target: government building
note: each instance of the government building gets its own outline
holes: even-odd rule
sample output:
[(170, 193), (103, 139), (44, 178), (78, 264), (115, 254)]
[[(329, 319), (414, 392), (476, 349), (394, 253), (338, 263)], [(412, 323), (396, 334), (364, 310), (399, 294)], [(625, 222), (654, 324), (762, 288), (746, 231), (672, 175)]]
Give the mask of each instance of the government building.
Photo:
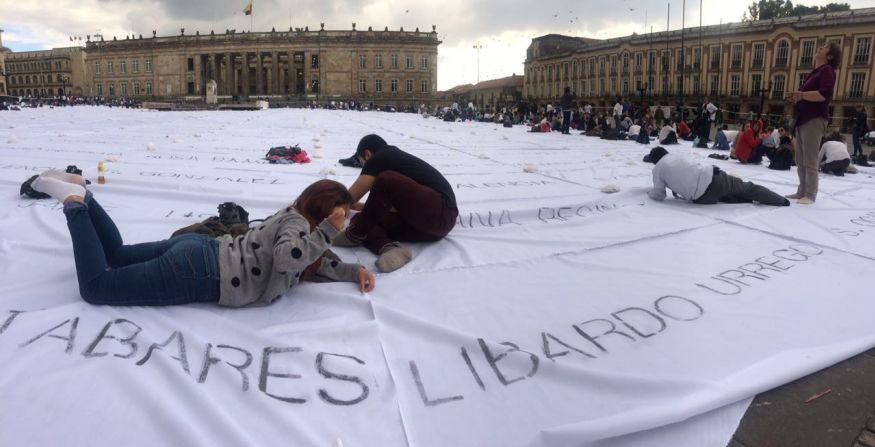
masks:
[(299, 29), (252, 33), (227, 30), (223, 33), (187, 34), (183, 28), (177, 36), (126, 36), (121, 39), (88, 36), (84, 49), (76, 47), (6, 54), (10, 83), (10, 94), (21, 96), (56, 96), (64, 92), (77, 95), (167, 101), (204, 101), (210, 81), (214, 81), (219, 101), (259, 99), (280, 100), (351, 100), (364, 103), (408, 105), (430, 102), (435, 98), (437, 82), (437, 48), (440, 43), (434, 27), (429, 31), (356, 30), (354, 23), (351, 30), (341, 31)]
[(229, 30), (221, 34), (186, 35), (184, 29), (175, 37), (129, 37), (119, 40), (89, 40), (86, 45), (87, 58), (88, 96), (199, 100), (205, 97), (208, 81), (214, 81), (219, 100), (260, 98), (269, 99), (333, 99), (396, 104), (414, 104), (431, 99), (435, 93), (437, 78), (437, 49), (439, 42), (436, 31), (358, 31), (354, 25), (351, 31), (334, 31), (301, 29), (252, 33)]
[(620, 94), (635, 102), (644, 101), (651, 105), (696, 107), (705, 95), (724, 108), (726, 119), (733, 120), (752, 111), (780, 115), (792, 112), (785, 99), (800, 86), (806, 76), (814, 67), (815, 49), (826, 42), (837, 42), (843, 50), (832, 106), (834, 118), (853, 117), (855, 104), (864, 103), (871, 117), (875, 94), (872, 48), (875, 37), (875, 7), (846, 11), (751, 22), (733, 23), (601, 40), (554, 35), (535, 38), (527, 49), (522, 100), (533, 103), (556, 103), (566, 86), (571, 87), (578, 100), (592, 103), (597, 107), (612, 107)]

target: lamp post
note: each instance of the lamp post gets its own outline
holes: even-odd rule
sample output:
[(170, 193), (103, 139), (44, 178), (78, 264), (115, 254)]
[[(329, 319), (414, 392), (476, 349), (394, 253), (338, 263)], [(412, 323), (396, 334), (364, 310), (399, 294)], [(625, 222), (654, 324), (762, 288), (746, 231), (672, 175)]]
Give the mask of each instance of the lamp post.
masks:
[(479, 42), (472, 47), (473, 48), (477, 50), (477, 83), (481, 82), (480, 81), (480, 57), (479, 59), (480, 50), (482, 46)]
[(761, 119), (764, 114), (764, 105), (765, 95), (769, 92), (771, 91), (772, 85), (772, 81), (770, 80), (767, 88), (762, 88), (757, 91), (760, 93), (761, 98), (759, 111), (760, 117)]

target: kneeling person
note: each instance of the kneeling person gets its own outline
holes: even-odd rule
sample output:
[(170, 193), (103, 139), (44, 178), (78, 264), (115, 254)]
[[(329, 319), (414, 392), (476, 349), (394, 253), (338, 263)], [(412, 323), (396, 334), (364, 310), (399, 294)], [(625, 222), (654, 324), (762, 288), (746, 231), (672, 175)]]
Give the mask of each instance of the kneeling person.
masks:
[(455, 196), (449, 183), (436, 169), (424, 161), (393, 146), (388, 145), (381, 137), (372, 134), (361, 138), (355, 154), (363, 163), (362, 171), (349, 190), (354, 202), (358, 202), (369, 191), (369, 195), (365, 204), (355, 203), (352, 208), (362, 211), (354, 217), (346, 231), (334, 240), (334, 245), (341, 246), (363, 245), (378, 256), (376, 264), (381, 272), (391, 272), (403, 266), (412, 259), (412, 252), (398, 242), (433, 242), (444, 238), (454, 227), (458, 213)]
[(699, 204), (714, 204), (718, 202), (731, 203), (743, 203), (756, 202), (767, 205), (780, 206), (789, 206), (789, 200), (764, 187), (729, 175), (715, 166), (701, 166), (680, 155), (673, 155), (661, 147), (655, 147), (645, 156), (643, 161), (656, 164), (652, 172), (654, 188), (647, 194), (654, 200), (663, 201), (666, 196), (666, 188), (672, 189), (673, 196)]

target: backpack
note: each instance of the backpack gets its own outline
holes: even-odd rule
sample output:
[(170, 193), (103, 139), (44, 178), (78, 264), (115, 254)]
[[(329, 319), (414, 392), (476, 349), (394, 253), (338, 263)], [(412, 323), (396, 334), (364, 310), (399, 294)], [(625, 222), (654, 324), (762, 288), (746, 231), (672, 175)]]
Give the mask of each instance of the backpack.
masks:
[(204, 234), (214, 238), (225, 235), (230, 235), (234, 237), (247, 233), (250, 228), (248, 218), (249, 214), (243, 207), (232, 202), (226, 202), (218, 205), (218, 216), (212, 216), (200, 222), (178, 229), (172, 233), (171, 238), (184, 234)]
[(270, 148), (265, 157), (270, 163), (309, 163), (310, 160), (306, 152), (297, 146), (279, 146)]

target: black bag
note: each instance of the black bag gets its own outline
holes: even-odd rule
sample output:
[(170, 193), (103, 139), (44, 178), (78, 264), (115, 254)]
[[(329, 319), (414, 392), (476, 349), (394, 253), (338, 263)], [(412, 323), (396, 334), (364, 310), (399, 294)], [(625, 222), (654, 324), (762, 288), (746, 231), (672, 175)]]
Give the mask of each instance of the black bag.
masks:
[(47, 194), (34, 190), (31, 185), (36, 178), (39, 177), (39, 174), (32, 176), (21, 185), (20, 192), (20, 196), (25, 196), (29, 198), (36, 199), (40, 199), (51, 198), (51, 196)]
[(245, 209), (233, 202), (225, 202), (218, 206), (218, 216), (211, 216), (203, 221), (179, 229), (173, 232), (171, 237), (175, 237), (183, 234), (203, 234), (213, 237), (217, 237), (225, 235), (230, 235), (234, 237), (245, 234), (250, 228), (248, 218), (249, 214)]

